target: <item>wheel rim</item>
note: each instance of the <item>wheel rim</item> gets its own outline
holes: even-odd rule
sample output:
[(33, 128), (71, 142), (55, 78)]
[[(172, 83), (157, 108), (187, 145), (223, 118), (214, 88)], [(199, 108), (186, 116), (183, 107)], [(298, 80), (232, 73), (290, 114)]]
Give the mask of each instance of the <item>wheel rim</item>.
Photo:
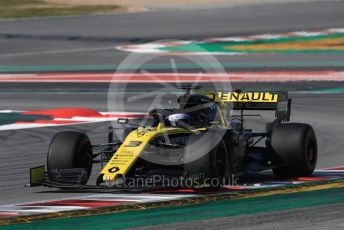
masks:
[(89, 141), (85, 141), (80, 144), (79, 154), (80, 158), (80, 161), (77, 163), (79, 167), (86, 168), (88, 172), (89, 175), (92, 167), (92, 151), (91, 146)]
[(310, 165), (308, 166), (314, 167), (315, 165), (316, 160), (317, 156), (316, 151), (316, 146), (314, 140), (311, 140), (309, 143), (308, 150), (306, 154), (308, 164)]
[(223, 147), (224, 146), (222, 146), (217, 149), (215, 163), (217, 178), (221, 179), (221, 178), (225, 176), (226, 170), (226, 158), (224, 152), (225, 151)]

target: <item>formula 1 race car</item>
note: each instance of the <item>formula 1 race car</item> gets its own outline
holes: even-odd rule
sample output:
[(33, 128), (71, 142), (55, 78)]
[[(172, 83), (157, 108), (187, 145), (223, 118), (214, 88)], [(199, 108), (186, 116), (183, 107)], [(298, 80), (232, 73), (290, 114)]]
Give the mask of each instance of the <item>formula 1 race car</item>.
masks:
[[(214, 92), (188, 88), (178, 99), (178, 108), (172, 109), (155, 109), (149, 112), (144, 123), (138, 126), (132, 126), (127, 119), (119, 119), (118, 123), (122, 124), (125, 128), (123, 141), (113, 141), (113, 131), (109, 133), (108, 143), (96, 145), (92, 145), (86, 134), (72, 131), (65, 131), (56, 134), (52, 140), (48, 151), (46, 171), (44, 167), (31, 168), (31, 185), (43, 185), (62, 188), (92, 186), (87, 184), (92, 170), (92, 165), (96, 163), (105, 163), (97, 177), (95, 187), (124, 187), (134, 180), (136, 186), (143, 186), (148, 184), (136, 182), (149, 180), (154, 185), (163, 184), (168, 187), (172, 185), (163, 181), (175, 179), (179, 186), (201, 186), (205, 184), (212, 186), (219, 186), (229, 183), (233, 176), (248, 175), (271, 169), (276, 177), (291, 177), (308, 176), (312, 174), (315, 168), (317, 159), (317, 142), (315, 133), (312, 127), (307, 124), (290, 122), (291, 102), (287, 92), (243, 92), (239, 90), (232, 92)], [(246, 128), (244, 120), (248, 116), (261, 116), (253, 114), (244, 114), (248, 110), (275, 110), (275, 118), (270, 122), (266, 123), (266, 131), (258, 133)]]

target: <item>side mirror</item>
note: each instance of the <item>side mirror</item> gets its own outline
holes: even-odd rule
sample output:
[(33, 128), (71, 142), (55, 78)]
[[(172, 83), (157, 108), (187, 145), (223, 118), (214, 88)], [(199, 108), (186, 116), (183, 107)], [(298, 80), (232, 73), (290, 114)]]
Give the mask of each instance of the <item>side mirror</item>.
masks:
[(129, 122), (130, 121), (126, 118), (118, 118), (117, 121), (118, 124), (128, 124)]

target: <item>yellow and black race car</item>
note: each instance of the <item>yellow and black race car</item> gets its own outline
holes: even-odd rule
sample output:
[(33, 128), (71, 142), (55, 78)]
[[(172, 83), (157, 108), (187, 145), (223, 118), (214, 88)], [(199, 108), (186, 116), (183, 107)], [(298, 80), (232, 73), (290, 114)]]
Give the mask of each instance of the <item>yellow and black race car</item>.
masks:
[[(172, 109), (155, 109), (150, 112), (145, 120), (141, 125), (132, 127), (126, 119), (118, 119), (119, 123), (128, 129), (122, 142), (113, 142), (113, 132), (109, 133), (108, 143), (96, 145), (92, 145), (86, 134), (72, 131), (65, 131), (56, 134), (52, 140), (48, 152), (46, 169), (41, 167), (31, 169), (31, 185), (37, 184), (63, 188), (86, 187), (90, 176), (93, 163), (106, 163), (99, 173), (94, 186), (98, 188), (107, 187), (174, 186), (182, 187), (187, 186), (200, 186), (204, 185), (217, 186), (232, 183), (233, 176), (247, 175), (270, 169), (278, 177), (308, 176), (312, 174), (315, 168), (317, 159), (317, 141), (313, 128), (307, 124), (290, 122), (291, 100), (286, 92), (243, 92), (239, 90), (232, 92), (217, 92), (205, 91), (187, 88), (185, 93), (178, 97), (178, 108)], [(248, 116), (261, 116), (253, 114), (243, 113), (248, 110), (275, 110), (275, 118), (270, 122), (266, 123), (266, 131), (258, 133), (246, 128), (244, 120)]]

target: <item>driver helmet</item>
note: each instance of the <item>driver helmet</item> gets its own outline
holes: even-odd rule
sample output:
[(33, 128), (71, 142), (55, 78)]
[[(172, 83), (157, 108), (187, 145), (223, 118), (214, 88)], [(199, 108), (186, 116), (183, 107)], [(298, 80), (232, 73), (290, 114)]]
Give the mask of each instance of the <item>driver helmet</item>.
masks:
[(190, 124), (191, 118), (192, 117), (188, 114), (182, 113), (176, 113), (178, 114), (173, 114), (168, 116), (168, 119), (171, 125), (171, 126), (175, 127), (184, 126), (183, 123)]

